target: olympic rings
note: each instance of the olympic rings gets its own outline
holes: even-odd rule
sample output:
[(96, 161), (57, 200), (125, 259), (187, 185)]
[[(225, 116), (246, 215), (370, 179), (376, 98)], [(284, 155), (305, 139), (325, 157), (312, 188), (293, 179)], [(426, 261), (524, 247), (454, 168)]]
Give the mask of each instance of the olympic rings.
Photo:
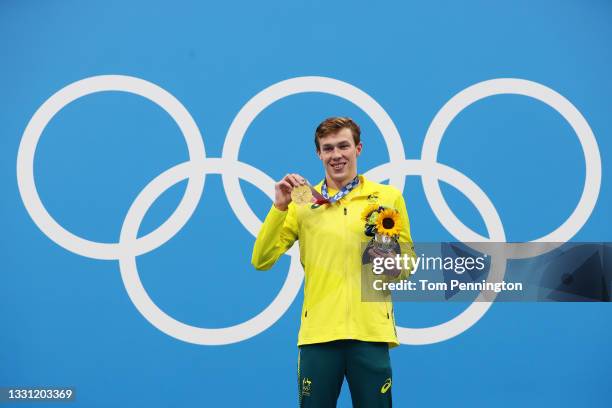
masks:
[(274, 181), (264, 173), (257, 169), (244, 163), (215, 158), (208, 158), (201, 162), (185, 162), (168, 169), (153, 180), (142, 190), (129, 209), (121, 230), (120, 243), (126, 249), (119, 260), (122, 279), (131, 300), (143, 316), (153, 325), (170, 336), (190, 343), (206, 345), (220, 345), (242, 341), (258, 334), (274, 324), (287, 310), (299, 292), (303, 278), (300, 267), (299, 254), (295, 245), (288, 252), (291, 257), (289, 273), (279, 293), (269, 306), (257, 316), (245, 322), (228, 328), (208, 329), (191, 326), (176, 320), (164, 313), (151, 299), (142, 285), (138, 275), (135, 256), (137, 249), (129, 250), (137, 241), (137, 235), (141, 222), (150, 207), (160, 195), (172, 186), (186, 178), (194, 177), (206, 173), (216, 173), (237, 175), (262, 190), (272, 199), (274, 198)]
[[(576, 133), (582, 148), (586, 165), (585, 183), (579, 203), (568, 219), (554, 231), (545, 236), (532, 241), (543, 244), (539, 246), (512, 243), (507, 245), (511, 250), (508, 257), (516, 259), (534, 257), (552, 250), (571, 239), (585, 224), (593, 210), (598, 197), (601, 181), (601, 159), (596, 139), (586, 120), (574, 105), (561, 95), (553, 90), (535, 82), (513, 78), (501, 78), (481, 82), (467, 88), (450, 99), (435, 116), (426, 134), (422, 150), (422, 160), (428, 163), (437, 163), (437, 153), (443, 135), (450, 123), (461, 111), (477, 101), (490, 96), (502, 94), (517, 94), (531, 97), (545, 103), (560, 113), (568, 122)], [(441, 222), (453, 236), (466, 242), (479, 242), (487, 240), (464, 225), (448, 207), (433, 172), (421, 178), (426, 197)]]
[[(239, 149), (246, 131), (254, 119), (266, 108), (275, 102), (285, 97), (300, 93), (313, 92), (325, 93), (343, 98), (353, 103), (364, 111), (373, 121), (384, 136), (390, 156), (390, 162), (400, 162), (405, 159), (404, 148), (398, 131), (392, 120), (380, 105), (366, 93), (351, 85), (335, 79), (323, 77), (300, 77), (282, 81), (267, 88), (260, 92), (247, 102), (234, 119), (227, 133), (222, 154), (223, 158), (230, 160), (238, 160)], [(243, 225), (256, 237), (260, 225), (259, 221), (248, 205), (243, 194), (237, 177), (227, 178), (232, 173), (224, 173), (222, 176), (224, 188), (230, 204), (234, 212)], [(391, 180), (402, 192), (404, 185), (404, 177), (397, 175), (390, 175)]]
[[(70, 251), (89, 258), (108, 260), (117, 260), (121, 251), (119, 244), (94, 242), (77, 236), (66, 230), (55, 221), (43, 205), (36, 189), (33, 172), (35, 151), (41, 135), (47, 125), (56, 114), (68, 104), (81, 97), (98, 92), (107, 91), (122, 91), (142, 96), (157, 104), (173, 118), (182, 132), (187, 144), (190, 160), (201, 160), (205, 158), (205, 151), (202, 138), (198, 127), (186, 108), (172, 95), (160, 87), (142, 79), (126, 76), (110, 75), (86, 78), (68, 85), (50, 97), (35, 113), (27, 125), (21, 140), (17, 157), (17, 178), (18, 186), (23, 203), (34, 222), (44, 234), (59, 245)], [(151, 251), (166, 242), (176, 234), (190, 218), (198, 203), (204, 187), (204, 177), (190, 178), (183, 198), (174, 213), (158, 228), (140, 239), (140, 254)]]
[[(495, 79), (475, 84), (458, 93), (445, 104), (435, 116), (426, 134), (420, 160), (406, 160), (399, 131), (384, 109), (368, 94), (348, 83), (326, 77), (299, 77), (279, 82), (258, 93), (239, 111), (228, 130), (221, 158), (207, 158), (199, 128), (185, 107), (173, 96), (159, 86), (138, 78), (118, 75), (88, 77), (68, 85), (53, 95), (36, 111), (24, 131), (17, 155), (17, 182), (24, 206), (40, 230), (52, 240), (69, 251), (95, 259), (118, 260), (122, 277), (127, 293), (137, 309), (156, 328), (177, 339), (195, 344), (216, 345), (235, 343), (257, 335), (275, 323), (286, 311), (297, 296), (303, 280), (297, 248), (293, 246), (287, 253), (291, 258), (288, 275), (278, 295), (266, 308), (250, 320), (231, 327), (212, 329), (191, 326), (176, 320), (162, 311), (147, 294), (139, 278), (135, 257), (153, 250), (170, 240), (189, 220), (201, 198), (206, 173), (221, 173), (225, 192), (231, 207), (238, 219), (252, 235), (256, 236), (261, 223), (246, 201), (240, 187), (239, 178), (249, 182), (273, 199), (274, 180), (258, 169), (238, 161), (239, 151), (244, 134), (256, 116), (273, 103), (287, 96), (307, 92), (326, 93), (344, 98), (362, 109), (374, 122), (381, 132), (389, 150), (390, 161), (367, 172), (369, 178), (380, 181), (387, 179), (403, 192), (406, 175), (421, 175), (426, 197), (434, 213), (446, 229), (457, 239), (464, 242), (505, 242), (506, 238), (502, 222), (494, 206), (484, 192), (470, 179), (458, 171), (437, 162), (437, 152), (445, 131), (450, 123), (464, 108), (485, 97), (501, 94), (519, 94), (535, 98), (554, 108), (570, 123), (581, 143), (587, 167), (585, 185), (579, 203), (568, 219), (552, 233), (531, 242), (539, 242), (543, 245), (531, 253), (523, 244), (515, 244), (510, 253), (492, 254), (491, 271), (487, 279), (492, 282), (503, 280), (507, 259), (539, 255), (555, 248), (559, 244), (548, 244), (549, 240), (558, 243), (570, 240), (588, 220), (598, 198), (601, 181), (601, 159), (597, 142), (585, 118), (567, 99), (553, 90), (535, 82), (513, 78)], [(34, 155), (40, 136), (51, 119), (65, 106), (78, 98), (100, 91), (121, 91), (140, 95), (156, 103), (174, 119), (185, 137), (190, 159), (165, 171), (149, 183), (132, 203), (123, 223), (118, 244), (94, 242), (77, 236), (61, 227), (46, 210), (37, 192), (33, 172)], [(493, 298), (485, 299), (481, 296), (459, 315), (440, 325), (418, 329), (397, 327), (399, 341), (404, 344), (422, 345), (444, 341), (460, 334), (477, 322), (491, 306)], [(189, 179), (185, 194), (172, 215), (154, 231), (142, 237), (137, 237), (139, 227), (148, 209), (163, 192), (183, 179)], [(456, 217), (443, 198), (439, 185), (440, 180), (452, 185), (465, 195), (482, 215), (490, 238), (485, 238), (468, 228)]]

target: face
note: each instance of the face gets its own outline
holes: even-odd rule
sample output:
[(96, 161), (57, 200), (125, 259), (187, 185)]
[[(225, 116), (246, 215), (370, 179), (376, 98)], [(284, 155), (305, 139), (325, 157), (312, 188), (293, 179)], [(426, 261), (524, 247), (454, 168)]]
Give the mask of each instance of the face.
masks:
[(362, 144), (355, 145), (351, 130), (346, 127), (336, 132), (319, 139), (320, 150), (317, 153), (324, 166), (327, 179), (333, 181), (339, 189), (357, 175), (357, 160), (362, 148)]

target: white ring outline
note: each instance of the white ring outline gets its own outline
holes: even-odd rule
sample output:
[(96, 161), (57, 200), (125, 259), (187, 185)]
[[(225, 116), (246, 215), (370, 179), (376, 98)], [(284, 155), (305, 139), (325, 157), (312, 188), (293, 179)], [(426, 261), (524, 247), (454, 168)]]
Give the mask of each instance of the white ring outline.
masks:
[[(483, 218), (490, 237), (486, 242), (505, 242), (505, 235), (502, 222), (493, 204), (482, 190), (470, 179), (462, 173), (448, 166), (438, 163), (428, 163), (421, 160), (406, 160), (401, 163), (385, 163), (369, 171), (366, 176), (375, 181), (381, 181), (388, 178), (386, 174), (420, 175), (422, 177), (428, 174), (434, 174), (441, 180), (453, 186), (472, 202)], [(481, 293), (468, 307), (459, 314), (447, 321), (438, 325), (422, 328), (409, 328), (396, 325), (398, 339), (402, 344), (419, 345), (431, 344), (447, 340), (460, 334), (468, 329), (482, 318), (491, 306), (497, 294), (493, 292), (486, 296)], [(489, 253), (491, 262), (487, 282), (495, 283), (503, 281), (506, 269), (506, 260), (505, 253), (492, 253), (490, 246), (483, 249), (484, 253)]]
[[(388, 149), (390, 162), (402, 162), (405, 158), (404, 147), (398, 130), (392, 120), (386, 112), (370, 95), (358, 88), (343, 81), (326, 77), (312, 76), (287, 79), (272, 85), (261, 91), (249, 100), (238, 113), (232, 122), (226, 136), (223, 148), (222, 157), (227, 160), (239, 160), (239, 150), (243, 139), (249, 126), (262, 111), (274, 103), (288, 96), (303, 93), (322, 93), (342, 98), (354, 104), (370, 117), (382, 134)], [(224, 189), (231, 207), (238, 219), (256, 237), (261, 223), (246, 201), (237, 177), (230, 173), (223, 173), (222, 177)], [(405, 177), (392, 176), (390, 180), (402, 190), (404, 186)]]
[(154, 326), (163, 332), (175, 338), (195, 344), (206, 345), (222, 345), (242, 341), (261, 333), (277, 321), (293, 303), (302, 284), (303, 273), (295, 244), (288, 253), (291, 257), (289, 272), (281, 289), (272, 302), (256, 316), (244, 322), (230, 327), (210, 329), (193, 326), (174, 319), (159, 308), (148, 295), (139, 277), (135, 257), (129, 248), (136, 243), (137, 234), (141, 223), (148, 210), (158, 197), (169, 188), (182, 180), (201, 174), (213, 173), (238, 175), (264, 192), (273, 200), (274, 194), (274, 181), (262, 171), (244, 163), (216, 158), (207, 158), (202, 162), (185, 162), (168, 169), (153, 180), (144, 188), (134, 201), (127, 214), (121, 230), (120, 243), (127, 248), (119, 260), (121, 276), (128, 295), (139, 312)]
[[(538, 256), (556, 248), (573, 237), (584, 225), (591, 215), (598, 198), (601, 181), (601, 158), (596, 139), (586, 119), (572, 103), (559, 93), (541, 84), (527, 80), (515, 78), (499, 78), (480, 82), (470, 86), (453, 96), (440, 110), (431, 122), (423, 142), (421, 160), (431, 163), (437, 162), (437, 156), (443, 135), (454, 118), (470, 105), (486, 97), (504, 94), (516, 94), (531, 97), (544, 103), (557, 111), (570, 125), (577, 135), (583, 151), (586, 167), (584, 189), (578, 204), (570, 216), (555, 230), (544, 236), (526, 243), (509, 243), (509, 258), (519, 259)], [(462, 223), (451, 210), (443, 196), (439, 184), (432, 174), (422, 176), (422, 183), (429, 206), (436, 210), (436, 214), (442, 224), (455, 238), (468, 242), (479, 242), (487, 240)], [(531, 242), (542, 243), (538, 247), (528, 244)]]
[[(594, 177), (598, 184), (592, 190), (586, 181), (581, 201), (568, 220), (544, 239), (560, 231), (565, 233), (570, 219), (583, 217), (581, 228), (589, 217), (598, 196), (601, 177), (601, 161), (596, 141), (585, 119), (570, 102), (554, 91), (534, 82), (516, 79), (502, 79), (486, 81), (472, 86), (453, 97), (437, 114), (429, 128), (424, 143), (422, 160), (405, 160), (401, 138), (395, 126), (382, 107), (371, 97), (352, 85), (331, 78), (317, 77), (294, 78), (272, 85), (251, 99), (239, 113), (230, 127), (224, 146), (222, 159), (205, 157), (203, 142), (197, 126), (185, 108), (171, 95), (160, 87), (138, 78), (110, 75), (87, 78), (69, 85), (56, 93), (40, 107), (30, 121), (20, 144), (17, 161), (18, 184), (24, 205), (38, 227), (51, 239), (68, 250), (84, 256), (100, 259), (119, 259), (126, 267), (122, 267), (122, 276), (130, 297), (151, 303), (146, 307), (135, 305), (151, 323), (155, 320), (161, 330), (169, 334), (174, 333), (186, 341), (202, 335), (215, 337), (216, 344), (227, 344), (228, 340), (219, 338), (219, 330), (231, 331), (232, 342), (244, 340), (246, 335), (236, 328), (245, 327), (257, 333), (264, 330), (280, 318), (293, 301), (301, 284), (302, 277), (294, 278), (300, 271), (293, 268), (297, 252), (295, 246), (287, 253), (292, 257), (290, 270), (282, 290), (268, 307), (253, 319), (230, 328), (218, 329), (205, 329), (184, 325), (196, 331), (187, 334), (175, 333), (173, 322), (182, 330), (184, 324), (167, 316), (150, 300), (140, 282), (135, 265), (135, 256), (156, 248), (169, 240), (188, 221), (199, 201), (203, 188), (204, 172), (214, 172), (213, 163), (228, 165), (229, 172), (221, 172), (226, 193), (231, 206), (241, 222), (255, 236), (258, 220), (246, 202), (239, 185), (241, 170), (254, 168), (237, 161), (241, 140), (252, 120), (267, 106), (282, 97), (301, 92), (321, 92), (339, 96), (351, 101), (368, 113), (364, 108), (348, 97), (337, 94), (339, 88), (349, 95), (364, 98), (382, 117), (391, 133), (385, 132), (376, 119), (371, 116), (381, 131), (389, 148), (388, 135), (398, 146), (389, 150), (390, 162), (371, 170), (368, 174), (375, 174), (389, 168), (409, 174), (421, 174), (427, 199), (435, 214), (449, 232), (461, 241), (491, 241), (478, 235), (476, 239), (459, 239), (440, 216), (456, 218), (444, 201), (438, 208), (428, 195), (426, 183), (432, 182), (439, 191), (439, 185), (434, 176), (442, 173), (442, 180), (452, 184), (463, 184), (479, 198), (474, 204), (489, 207), (483, 214), (492, 241), (503, 235), (503, 226), (491, 202), (478, 186), (460, 172), (434, 161), (443, 134), (452, 119), (445, 122), (445, 116), (462, 93), (486, 83), (509, 84), (509, 89), (502, 93), (522, 93), (511, 88), (514, 83), (527, 83), (548, 91), (566, 103), (583, 123), (592, 138), (585, 143), (581, 142), (587, 163), (587, 180)], [(122, 230), (122, 245), (91, 242), (73, 235), (57, 224), (44, 208), (36, 192), (33, 175), (33, 161), (36, 144), (46, 125), (56, 113), (68, 103), (87, 94), (105, 90), (127, 91), (141, 95), (157, 103), (172, 116), (184, 133), (190, 153), (190, 161), (171, 168), (153, 180), (163, 180), (162, 175), (172, 175), (179, 170), (187, 173), (182, 179), (189, 178), (188, 188), (193, 185), (198, 194), (185, 195), (174, 213), (157, 229), (145, 237), (136, 239), (138, 228), (133, 229), (125, 218)], [(430, 344), (451, 338), (466, 330), (479, 320), (490, 307), (491, 302), (474, 303), (459, 315), (445, 323), (427, 328), (412, 329), (399, 327), (398, 336), (403, 344)], [(403, 190), (405, 176), (390, 177), (391, 184)], [(278, 317), (269, 318), (269, 311), (274, 304), (284, 307)], [(491, 269), (496, 276), (504, 276), (506, 256), (504, 262)], [(588, 164), (588, 153), (596, 159), (594, 171)], [(177, 110), (179, 119), (165, 108), (164, 103)], [(94, 85), (93, 90), (79, 89), (78, 84)], [(286, 286), (293, 295), (290, 301), (283, 295)], [(138, 92), (144, 89), (153, 93), (153, 98)], [(237, 188), (240, 193), (236, 204), (232, 198)], [(145, 189), (152, 191), (157, 188), (152, 181)], [(209, 339), (200, 339), (198, 344), (211, 344)], [(164, 240), (158, 239), (162, 232), (170, 236)], [(156, 313), (155, 309), (161, 313), (151, 319), (151, 309)], [(247, 216), (246, 222), (240, 218), (242, 210)], [(139, 208), (132, 203), (129, 213)], [(226, 156), (236, 161), (231, 166)], [(595, 198), (590, 208), (588, 204), (594, 194)], [(202, 167), (202, 172), (194, 171), (198, 165)], [(195, 132), (199, 137), (199, 143), (193, 138)], [(517, 257), (524, 256), (517, 247)], [(161, 94), (162, 103), (154, 99)], [(247, 181), (251, 180), (251, 174), (247, 171)], [(134, 264), (130, 272), (130, 258)], [(456, 115), (469, 104), (456, 111)], [(428, 145), (433, 137), (434, 145)], [(499, 221), (499, 230), (494, 224)], [(489, 95), (475, 99), (472, 103)], [(199, 152), (201, 161), (196, 160)], [(134, 92), (129, 86), (134, 84)], [(228, 181), (226, 174), (232, 177)]]
[[(59, 90), (43, 103), (30, 120), (22, 136), (17, 156), (17, 179), (19, 191), (25, 207), (38, 228), (53, 241), (67, 250), (90, 258), (106, 260), (117, 260), (122, 249), (118, 243), (105, 243), (88, 240), (71, 233), (58, 224), (45, 208), (36, 189), (34, 174), (34, 157), (38, 142), (46, 126), (58, 112), (71, 102), (84, 96), (103, 91), (118, 91), (132, 93), (148, 99), (160, 107), (169, 114), (179, 127), (186, 141), (190, 160), (202, 160), (206, 157), (203, 140), (197, 125), (185, 107), (171, 94), (157, 85), (139, 78), (120, 75), (103, 75), (86, 78), (72, 83)], [(137, 245), (138, 253), (142, 254), (155, 249), (169, 240), (185, 225), (198, 205), (204, 186), (204, 178), (201, 176), (189, 179), (184, 195), (176, 209), (167, 220), (153, 231), (139, 239)]]

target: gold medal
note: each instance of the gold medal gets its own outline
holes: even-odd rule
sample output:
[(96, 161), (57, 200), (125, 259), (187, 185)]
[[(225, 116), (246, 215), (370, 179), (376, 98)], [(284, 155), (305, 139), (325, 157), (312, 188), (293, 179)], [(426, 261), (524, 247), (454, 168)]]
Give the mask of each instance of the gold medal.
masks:
[(298, 205), (304, 205), (308, 204), (312, 202), (313, 196), (310, 187), (307, 185), (300, 185), (292, 189), (291, 196), (293, 202)]

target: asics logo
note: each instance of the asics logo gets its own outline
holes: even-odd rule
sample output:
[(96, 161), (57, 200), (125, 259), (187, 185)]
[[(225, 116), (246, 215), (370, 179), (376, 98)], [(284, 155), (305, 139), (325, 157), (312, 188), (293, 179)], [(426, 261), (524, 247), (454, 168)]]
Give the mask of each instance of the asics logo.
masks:
[(391, 378), (388, 378), (383, 385), (380, 390), (381, 393), (383, 394), (387, 392), (391, 386), (392, 385), (392, 381)]

